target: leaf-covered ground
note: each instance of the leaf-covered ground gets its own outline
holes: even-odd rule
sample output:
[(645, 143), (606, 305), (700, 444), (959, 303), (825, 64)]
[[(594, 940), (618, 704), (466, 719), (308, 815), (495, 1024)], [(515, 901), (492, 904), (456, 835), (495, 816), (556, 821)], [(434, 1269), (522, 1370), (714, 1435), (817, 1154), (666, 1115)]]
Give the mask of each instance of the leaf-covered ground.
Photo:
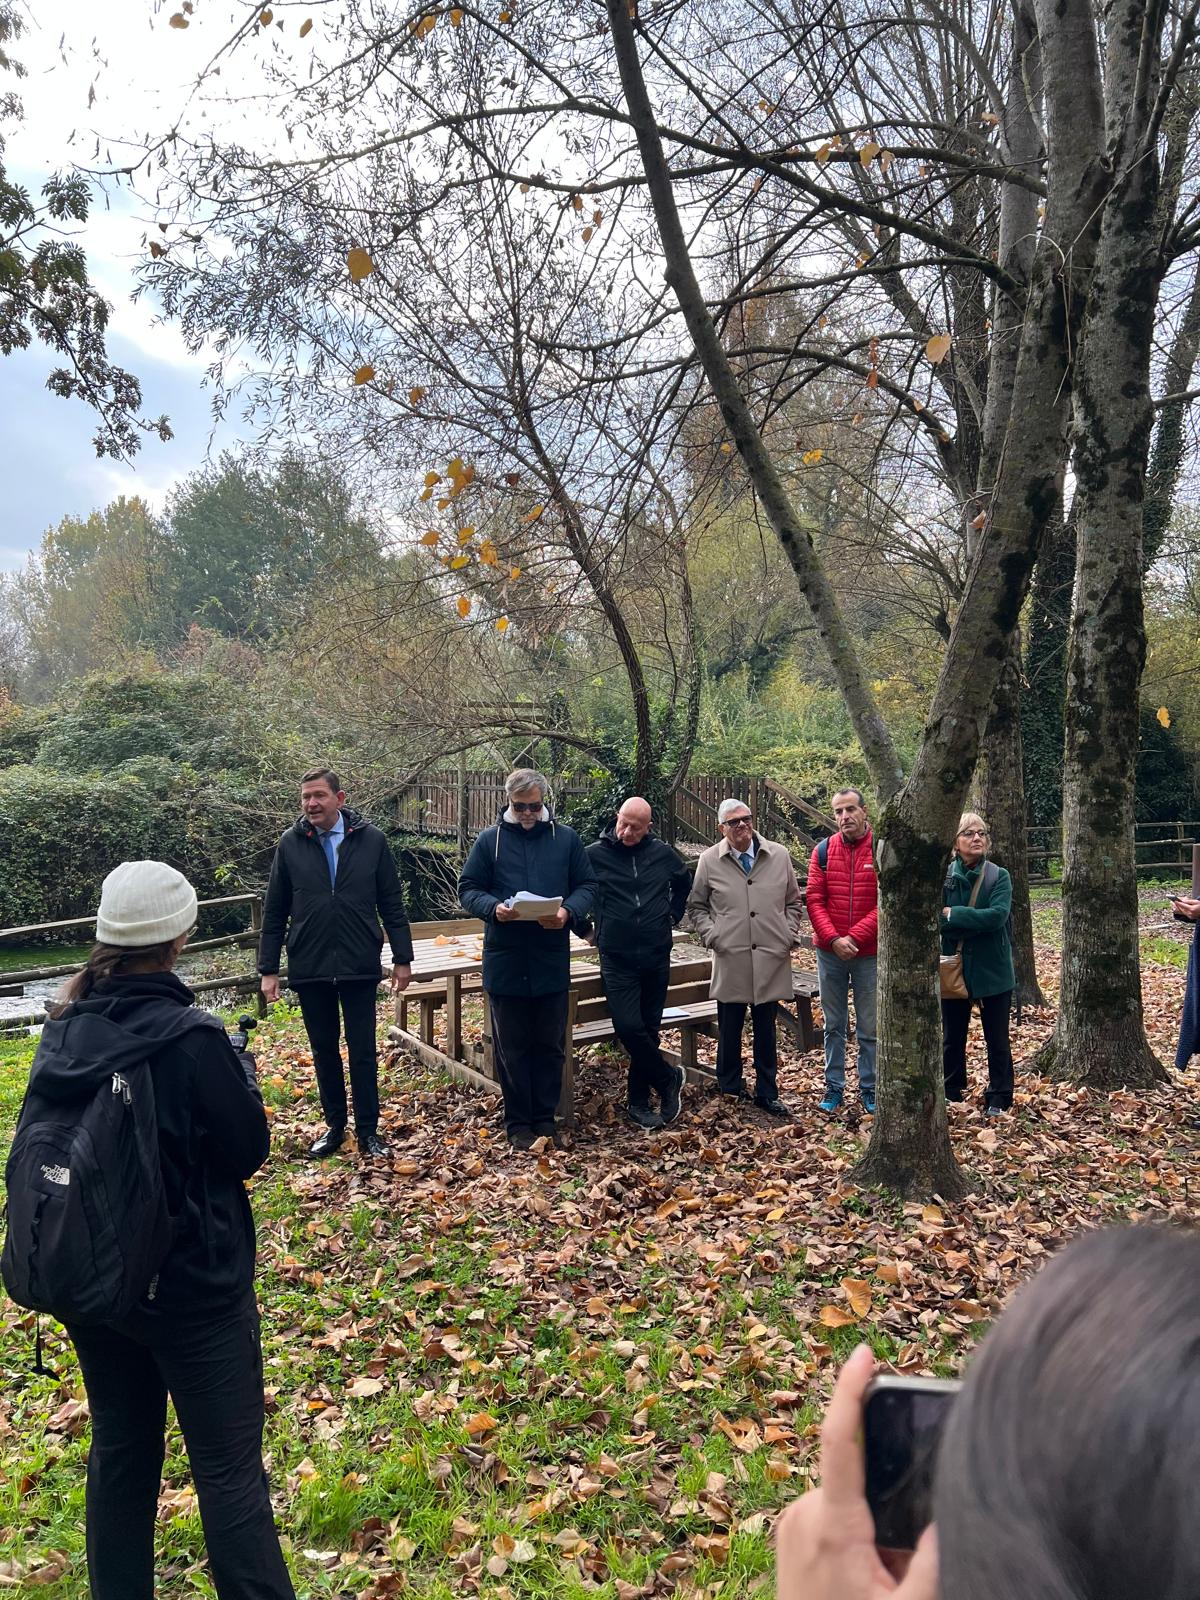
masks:
[[(837, 1364), (861, 1337), (905, 1371), (953, 1372), (1012, 1288), (1069, 1234), (1106, 1220), (1194, 1215), (1200, 1187), (1200, 1145), (1188, 1121), (1200, 1096), (1185, 1077), (1150, 1095), (1095, 1096), (1021, 1073), (1013, 1116), (986, 1123), (975, 1106), (951, 1107), (955, 1141), (973, 1190), (961, 1205), (902, 1205), (847, 1182), (869, 1125), (852, 1110), (832, 1120), (819, 1114), (820, 1058), (784, 1054), (783, 1088), (799, 1113), (787, 1126), (689, 1095), (683, 1120), (666, 1134), (642, 1135), (616, 1114), (623, 1072), (616, 1055), (593, 1052), (582, 1069), (583, 1123), (573, 1150), (516, 1155), (505, 1148), (496, 1103), (385, 1054), (385, 1119), (396, 1157), (389, 1167), (345, 1154), (321, 1167), (302, 1156), (319, 1125), (310, 1059), (297, 1018), (281, 1009), (259, 1032), (260, 1073), (274, 1120), (274, 1157), (255, 1182), (269, 1408), (266, 1446), (280, 1524), (301, 1596), (531, 1596), (746, 1595), (771, 1584), (771, 1520), (814, 1470), (815, 1424)], [(33, 1375), (31, 1327), (5, 1302), (0, 1401), (0, 1583), (82, 1600), (86, 1404), (68, 1345), (51, 1338), (55, 1380)], [(185, 1456), (173, 1433), (160, 1506), (162, 1596), (212, 1594)], [(1172, 1057), (1184, 975), (1170, 960), (1145, 967), (1148, 1025), (1164, 1060)], [(0, 1045), (0, 1116), (6, 1141), (30, 1055), (28, 1045)], [(1052, 1013), (1028, 1015), (1014, 1041), (1019, 1062), (1047, 1035)]]

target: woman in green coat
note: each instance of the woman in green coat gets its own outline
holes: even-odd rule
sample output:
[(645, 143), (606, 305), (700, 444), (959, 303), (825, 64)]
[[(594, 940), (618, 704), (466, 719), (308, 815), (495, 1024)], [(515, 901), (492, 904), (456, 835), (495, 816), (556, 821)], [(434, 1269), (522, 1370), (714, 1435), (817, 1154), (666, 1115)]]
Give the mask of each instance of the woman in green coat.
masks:
[[(967, 1088), (966, 1045), (972, 1007), (978, 1001), (987, 1051), (988, 1078), (984, 1109), (991, 1116), (1011, 1109), (1013, 1092), (1013, 1065), (1009, 1037), (1009, 1017), (1015, 980), (1009, 932), (1012, 893), (1009, 873), (986, 860), (990, 837), (986, 824), (978, 814), (969, 811), (961, 817), (943, 897), (942, 953), (949, 957), (961, 948), (963, 975), (969, 999), (942, 999), (943, 1055), (946, 1100), (963, 1101)], [(969, 904), (978, 884), (973, 905)]]

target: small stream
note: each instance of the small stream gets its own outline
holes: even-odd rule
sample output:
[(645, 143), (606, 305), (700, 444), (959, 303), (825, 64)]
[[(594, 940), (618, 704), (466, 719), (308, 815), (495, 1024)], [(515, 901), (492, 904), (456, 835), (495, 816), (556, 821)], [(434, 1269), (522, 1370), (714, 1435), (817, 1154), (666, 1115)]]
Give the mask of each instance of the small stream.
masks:
[[(37, 1011), (56, 994), (66, 980), (62, 976), (27, 983), (18, 994), (0, 994), (0, 1028), (6, 1019), (30, 1014)], [(185, 983), (190, 976), (197, 978), (219, 975), (220, 968), (214, 973), (208, 952), (192, 957), (185, 951), (175, 970)], [(26, 966), (30, 968), (66, 963), (69, 957), (52, 946), (40, 945), (28, 948)], [(223, 997), (218, 990), (202, 997), (209, 1007), (219, 1002)], [(0, 990), (7, 986), (5, 972), (0, 968)], [(39, 1031), (34, 1026), (30, 1032)]]

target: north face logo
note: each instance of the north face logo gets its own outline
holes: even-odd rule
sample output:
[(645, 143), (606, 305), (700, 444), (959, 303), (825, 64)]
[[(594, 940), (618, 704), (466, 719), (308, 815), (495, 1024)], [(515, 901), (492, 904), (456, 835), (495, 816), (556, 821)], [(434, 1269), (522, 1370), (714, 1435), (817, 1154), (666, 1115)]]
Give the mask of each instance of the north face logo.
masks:
[(44, 1165), (40, 1168), (42, 1175), (50, 1182), (64, 1186), (69, 1185), (71, 1175), (69, 1167)]

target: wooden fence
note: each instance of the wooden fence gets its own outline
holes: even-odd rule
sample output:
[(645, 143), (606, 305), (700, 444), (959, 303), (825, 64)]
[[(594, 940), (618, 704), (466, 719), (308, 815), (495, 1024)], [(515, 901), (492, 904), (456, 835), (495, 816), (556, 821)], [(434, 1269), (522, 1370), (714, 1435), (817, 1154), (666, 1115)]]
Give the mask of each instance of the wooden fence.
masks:
[[(718, 837), (717, 808), (726, 796), (743, 800), (759, 820), (764, 834), (798, 838), (805, 843), (832, 830), (832, 821), (771, 778), (743, 776), (693, 775), (676, 793), (668, 816), (659, 823), (664, 837), (708, 844)], [(394, 824), (398, 830), (424, 835), (457, 838), (463, 846), (483, 828), (494, 822), (505, 804), (503, 777), (494, 771), (462, 770), (429, 773), (396, 796)], [(550, 778), (555, 809), (569, 811), (572, 800), (598, 795), (606, 785), (600, 780)]]
[[(1192, 876), (1192, 846), (1200, 841), (1200, 821), (1180, 821), (1135, 823), (1135, 860), (1140, 874), (1165, 876), (1173, 880), (1190, 881)], [(1027, 829), (1030, 882), (1035, 885), (1057, 881), (1061, 875), (1063, 858), (1062, 826), (1056, 824), (1051, 826), (1040, 825)]]
[[(242, 904), (249, 907), (249, 925), (244, 931), (191, 942), (186, 946), (190, 954), (222, 947), (257, 945), (261, 934), (263, 903), (261, 895), (246, 893), (197, 902), (197, 913)], [(0, 972), (0, 992), (9, 995), (18, 993), (29, 983), (67, 977), (81, 970), (85, 962), (76, 962)], [(0, 929), (0, 941), (29, 940), (47, 933), (59, 933), (70, 929), (95, 927), (96, 914), (73, 919)], [(188, 982), (188, 987), (196, 993), (220, 990), (255, 991), (260, 1015), (265, 1013), (258, 973), (252, 972)], [(0, 1032), (15, 1030), (44, 1021), (44, 1010), (0, 1018)]]

